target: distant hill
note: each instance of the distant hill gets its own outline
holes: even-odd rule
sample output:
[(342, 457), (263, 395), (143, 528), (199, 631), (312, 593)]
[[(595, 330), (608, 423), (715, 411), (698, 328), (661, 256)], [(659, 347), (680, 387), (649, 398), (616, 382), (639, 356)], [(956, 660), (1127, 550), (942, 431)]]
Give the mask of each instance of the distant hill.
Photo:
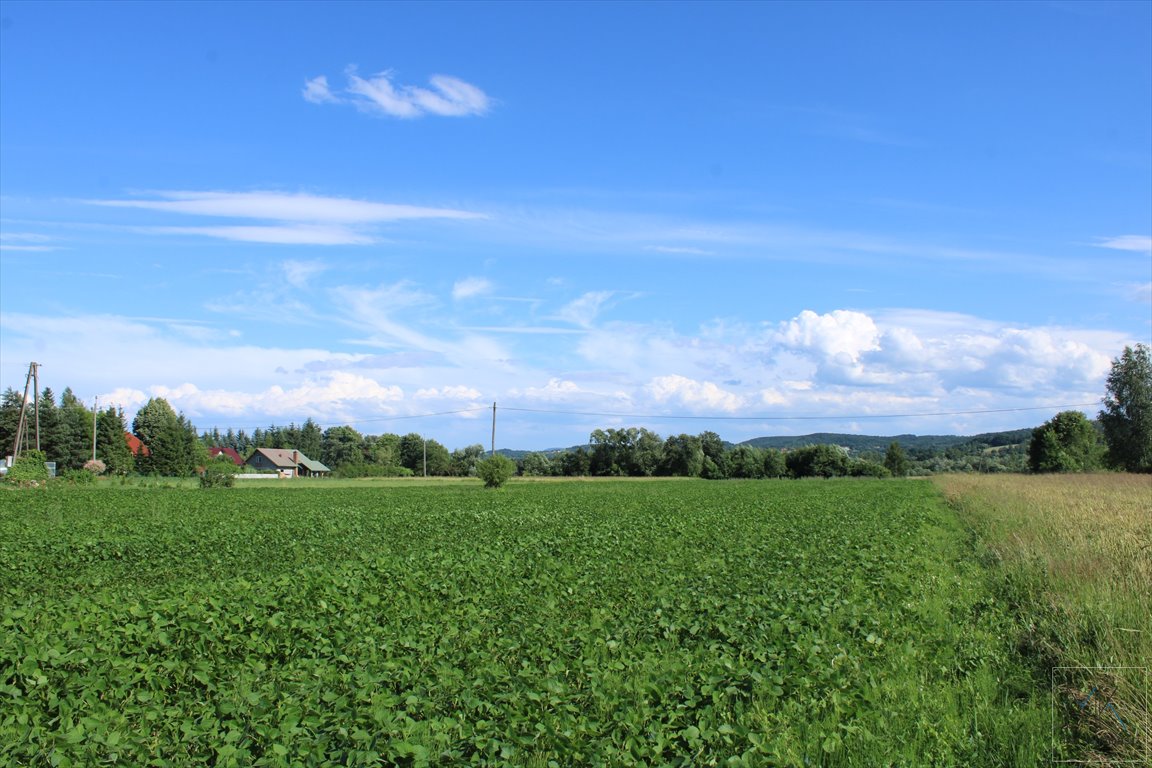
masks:
[[(892, 436), (880, 436), (838, 433), (815, 433), (799, 436), (767, 436), (750, 439), (738, 444), (761, 448), (788, 449), (817, 444), (831, 444), (845, 447), (854, 453), (875, 452), (883, 453), (893, 441), (899, 442), (906, 451), (941, 451), (958, 446), (968, 452), (977, 452), (983, 449), (1025, 444), (1031, 440), (1033, 428), (979, 434), (970, 436), (948, 435), (922, 435), (904, 434)], [(520, 462), (531, 451), (507, 449), (500, 449), (496, 452)], [(551, 456), (580, 448), (591, 449), (588, 444), (566, 448), (548, 449), (541, 452)], [(725, 441), (725, 447), (730, 448), (736, 445)]]
[(879, 436), (837, 433), (816, 433), (800, 436), (776, 436), (753, 438), (739, 444), (762, 448), (789, 449), (816, 444), (830, 444), (842, 446), (854, 452), (884, 452), (893, 441), (897, 442), (906, 450), (925, 450), (938, 451), (961, 446), (966, 448), (997, 447), (1022, 444), (1030, 441), (1033, 429), (1023, 429), (966, 436), (948, 435), (918, 435), (906, 434), (891, 436)]

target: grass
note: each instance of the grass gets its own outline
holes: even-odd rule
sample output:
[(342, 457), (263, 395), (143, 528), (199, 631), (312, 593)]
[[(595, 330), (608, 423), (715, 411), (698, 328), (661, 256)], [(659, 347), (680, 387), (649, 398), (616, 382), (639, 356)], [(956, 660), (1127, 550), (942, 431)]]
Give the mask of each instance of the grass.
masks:
[(959, 475), (939, 477), (935, 481), (973, 533), (975, 547), (989, 570), (993, 588), (1015, 615), (1018, 650), (1034, 665), (1037, 675), (1050, 681), (1054, 713), (1054, 738), (1073, 759), (1098, 764), (1148, 764), (1152, 759), (1152, 718), (1149, 713), (1149, 685), (1152, 662), (1152, 475), (1098, 474), (1086, 475), (1020, 476)]

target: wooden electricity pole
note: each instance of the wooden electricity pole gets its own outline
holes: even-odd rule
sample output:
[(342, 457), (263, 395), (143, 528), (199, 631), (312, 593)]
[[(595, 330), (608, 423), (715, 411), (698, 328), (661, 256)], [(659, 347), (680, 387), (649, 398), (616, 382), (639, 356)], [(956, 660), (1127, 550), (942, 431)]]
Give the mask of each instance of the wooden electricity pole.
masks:
[(12, 452), (13, 459), (18, 458), (22, 447), (26, 440), (27, 420), (30, 389), (33, 403), (35, 444), (35, 450), (40, 451), (39, 406), (38, 363), (31, 362), (26, 380), (26, 384)]
[(492, 409), (492, 419), (491, 442), (491, 455), (494, 456), (495, 452), (496, 419), (496, 402), (493, 402)]

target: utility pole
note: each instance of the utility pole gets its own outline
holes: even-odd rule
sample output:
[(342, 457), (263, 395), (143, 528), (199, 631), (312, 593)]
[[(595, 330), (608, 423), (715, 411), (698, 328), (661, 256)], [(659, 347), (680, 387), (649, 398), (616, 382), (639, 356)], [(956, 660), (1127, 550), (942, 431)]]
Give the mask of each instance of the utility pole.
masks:
[(495, 452), (496, 419), (496, 403), (494, 400), (492, 407), (492, 418), (491, 441), (491, 455), (494, 456)]
[(423, 436), (423, 477), (427, 479), (427, 440), (426, 436)]
[(98, 397), (95, 398), (93, 410), (92, 435), (92, 461), (96, 461), (96, 451), (97, 429)]
[(39, 398), (38, 371), (39, 364), (33, 361), (30, 365), (26, 380), (26, 384), (12, 452), (13, 459), (18, 458), (21, 450), (22, 444), (26, 443), (27, 414), (30, 390), (33, 401), (35, 432), (35, 450), (40, 451), (39, 410), (38, 404)]

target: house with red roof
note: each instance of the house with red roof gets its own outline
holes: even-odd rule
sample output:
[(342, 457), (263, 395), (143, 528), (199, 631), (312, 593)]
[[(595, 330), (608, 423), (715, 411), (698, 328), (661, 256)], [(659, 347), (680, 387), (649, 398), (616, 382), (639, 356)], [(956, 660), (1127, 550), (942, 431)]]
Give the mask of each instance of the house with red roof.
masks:
[(129, 449), (134, 457), (139, 455), (150, 456), (150, 449), (140, 441), (140, 439), (130, 432), (125, 432), (124, 435)]
[(228, 447), (211, 447), (209, 451), (210, 458), (215, 459), (221, 455), (226, 456), (235, 466), (241, 466), (245, 463), (243, 457), (234, 448)]

